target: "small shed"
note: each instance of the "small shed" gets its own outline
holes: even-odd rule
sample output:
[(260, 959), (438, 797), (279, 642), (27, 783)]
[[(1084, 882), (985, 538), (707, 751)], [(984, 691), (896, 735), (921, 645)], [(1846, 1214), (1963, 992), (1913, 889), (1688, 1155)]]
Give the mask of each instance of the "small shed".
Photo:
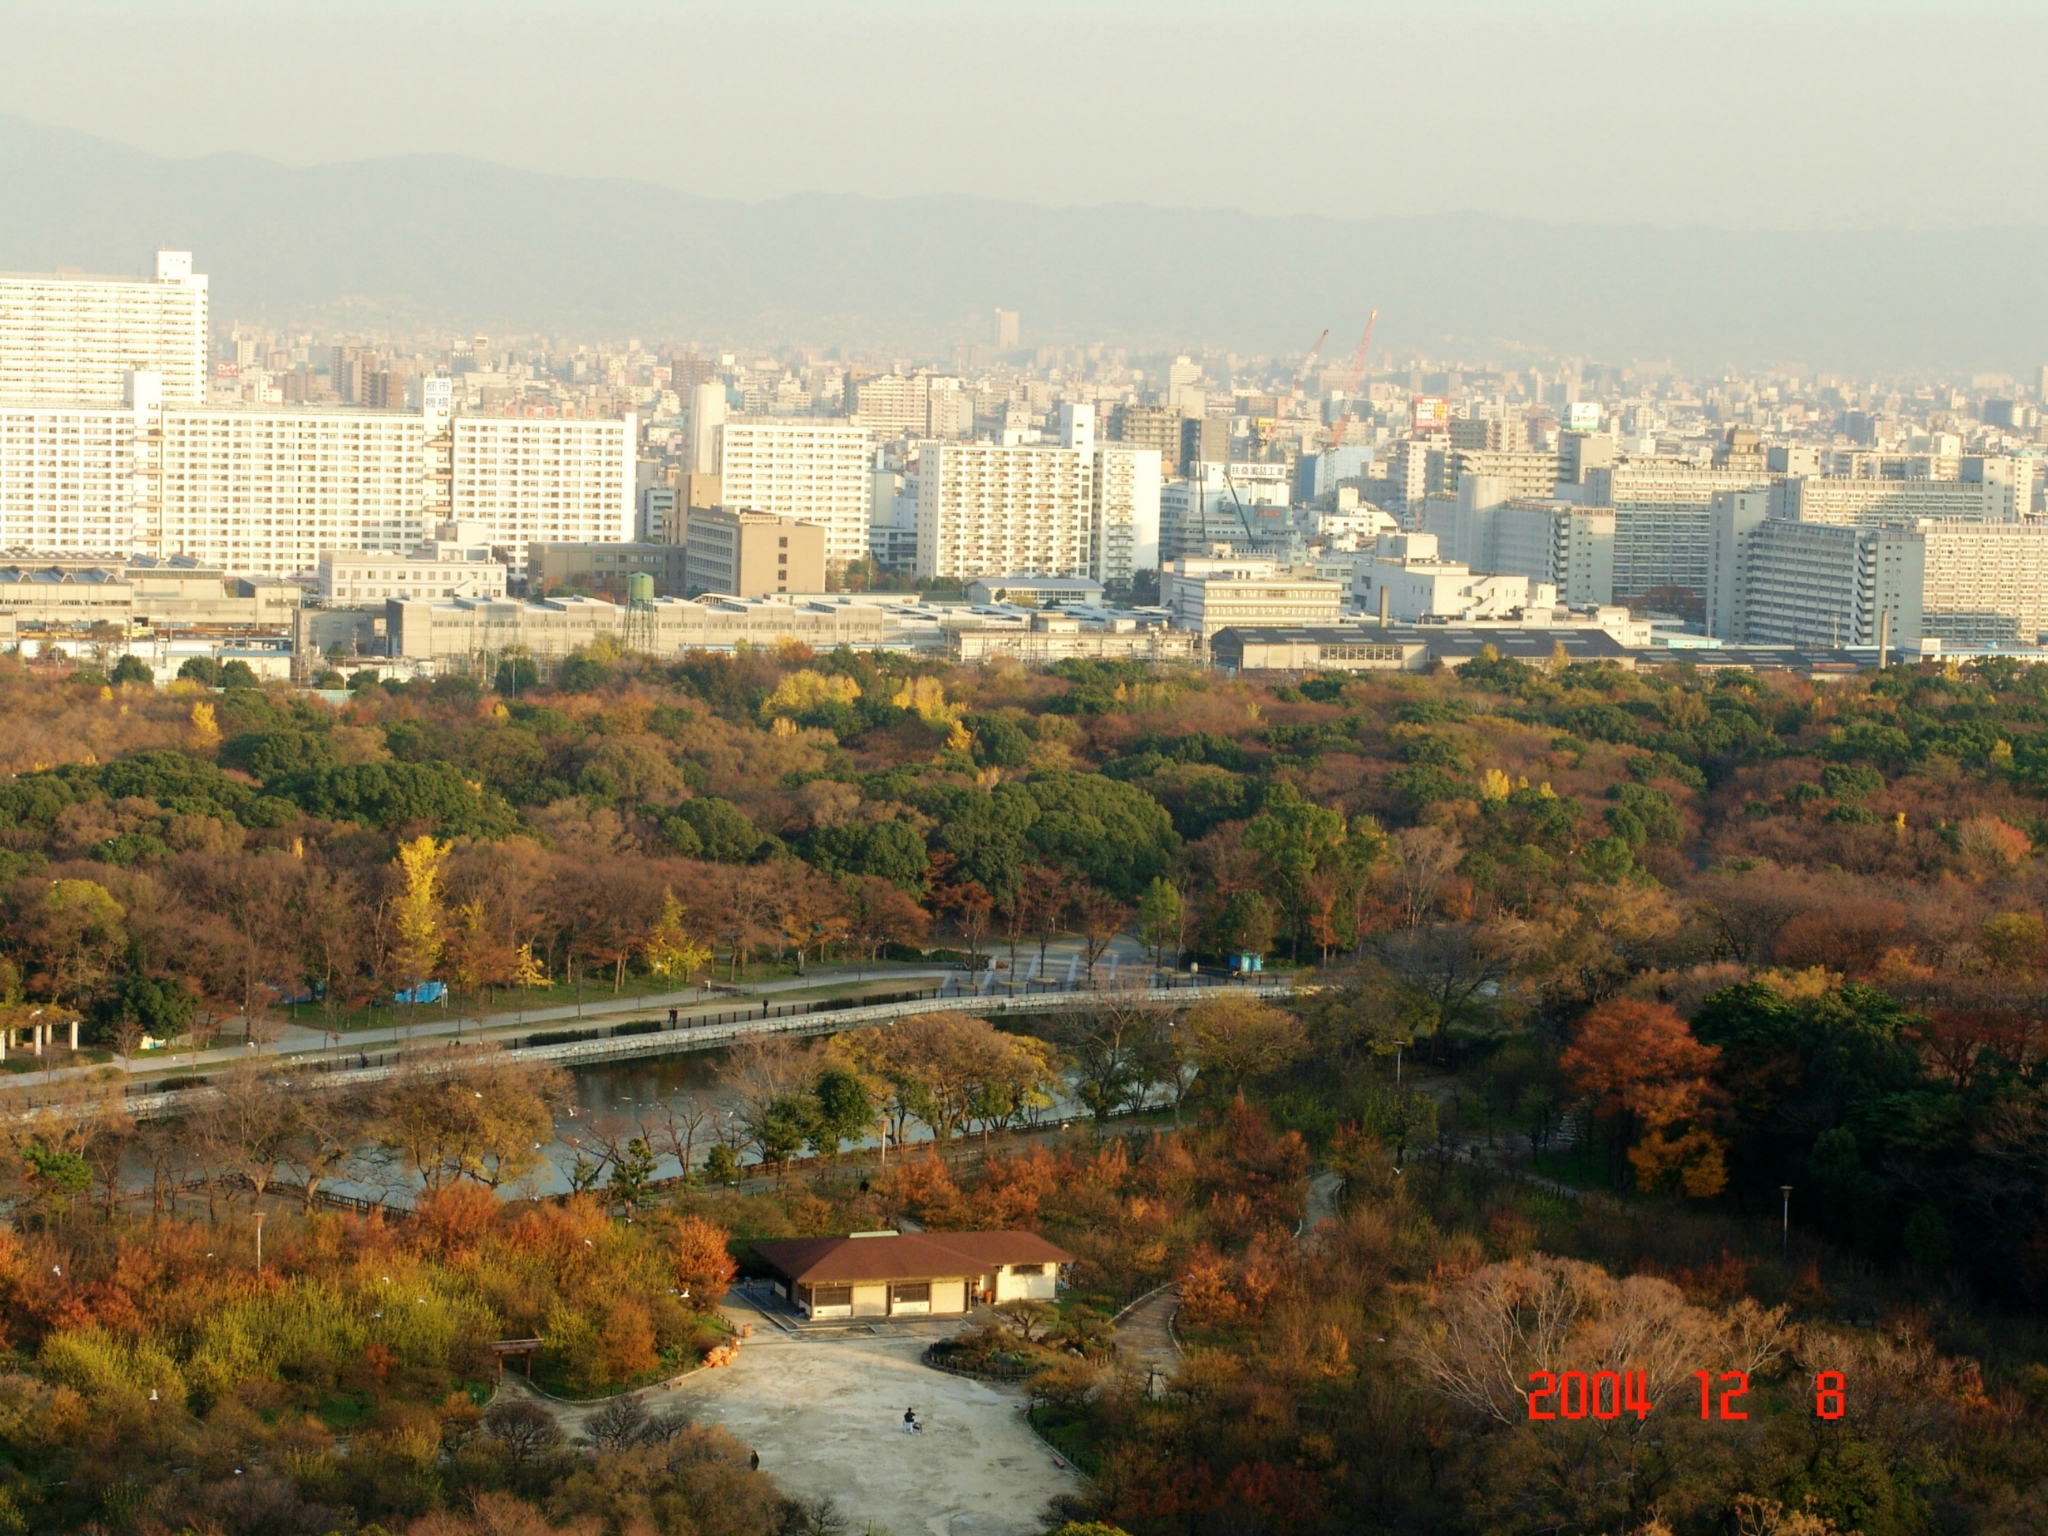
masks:
[(883, 1231), (831, 1237), (756, 1242), (753, 1247), (770, 1268), (776, 1292), (809, 1318), (962, 1315), (974, 1305), (1024, 1299), (1053, 1300), (1073, 1256), (1033, 1233), (1021, 1231), (910, 1233)]

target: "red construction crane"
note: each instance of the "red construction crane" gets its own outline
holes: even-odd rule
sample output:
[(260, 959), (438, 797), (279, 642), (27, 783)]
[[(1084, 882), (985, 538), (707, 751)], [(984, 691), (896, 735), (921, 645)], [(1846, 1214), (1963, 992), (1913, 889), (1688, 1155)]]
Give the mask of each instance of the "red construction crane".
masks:
[(1371, 310), (1354, 361), (1347, 392), (1347, 410), (1337, 424), (1329, 446), (1332, 450), (1341, 446), (1355, 417), (1355, 399), (1367, 362), (1370, 344), (1377, 316), (1377, 308)]

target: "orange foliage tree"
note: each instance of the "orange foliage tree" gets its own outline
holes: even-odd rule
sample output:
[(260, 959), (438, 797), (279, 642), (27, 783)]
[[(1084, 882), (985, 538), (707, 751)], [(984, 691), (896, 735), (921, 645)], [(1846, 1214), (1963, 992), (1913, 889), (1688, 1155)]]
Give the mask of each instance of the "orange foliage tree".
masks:
[(1695, 1040), (1688, 1024), (1668, 1005), (1616, 998), (1593, 1009), (1581, 1020), (1559, 1064), (1573, 1088), (1592, 1102), (1595, 1116), (1610, 1126), (1615, 1146), (1625, 1146), (1639, 1186), (1648, 1189), (1676, 1189), (1693, 1198), (1709, 1198), (1726, 1186), (1724, 1146), (1702, 1123), (1712, 1092), (1709, 1076), (1719, 1050)]

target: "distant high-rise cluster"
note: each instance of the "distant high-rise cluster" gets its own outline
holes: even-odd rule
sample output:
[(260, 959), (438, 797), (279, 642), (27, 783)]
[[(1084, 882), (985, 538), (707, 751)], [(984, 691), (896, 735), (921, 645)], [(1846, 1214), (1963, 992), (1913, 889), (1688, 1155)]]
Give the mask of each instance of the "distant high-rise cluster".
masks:
[[(1475, 362), (1372, 349), (1371, 328), (1348, 364), (1299, 358), (1042, 342), (1010, 308), (943, 359), (798, 345), (744, 348), (496, 334), (323, 336), (227, 321), (188, 253), (165, 251), (152, 278), (0, 275), (0, 540), (15, 561), (180, 561), (268, 582), (297, 582), (330, 605), (434, 597), (423, 571), (443, 571), (451, 600), (485, 599), (522, 579), (621, 596), (633, 572), (662, 586), (770, 601), (808, 589), (1101, 596), (1130, 624), (1181, 623), (1203, 637), (1266, 620), (1601, 630), (1631, 646), (2034, 647), (2048, 630), (2048, 510), (2042, 506), (2048, 367), (2029, 377), (1857, 379), (1791, 367), (1690, 379), (1670, 366), (1537, 357)], [(507, 580), (447, 575), (454, 549), (502, 562)], [(1347, 663), (1385, 648), (1339, 636), (1328, 644)], [(413, 571), (386, 592), (378, 571)]]

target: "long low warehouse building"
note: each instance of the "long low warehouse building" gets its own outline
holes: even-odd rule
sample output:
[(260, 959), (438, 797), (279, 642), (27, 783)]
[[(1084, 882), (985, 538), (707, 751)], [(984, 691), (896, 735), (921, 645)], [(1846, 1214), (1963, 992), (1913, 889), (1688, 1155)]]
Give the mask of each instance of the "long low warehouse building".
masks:
[(660, 598), (641, 610), (582, 596), (536, 600), (390, 600), (386, 612), (391, 655), (421, 661), (459, 661), (514, 651), (537, 657), (563, 657), (607, 638), (625, 649), (666, 657), (694, 650), (731, 650), (743, 645), (768, 648), (793, 640), (823, 651), (838, 647), (875, 648), (888, 642), (888, 618), (881, 607), (851, 604)]
[(1490, 646), (1494, 654), (1534, 665), (1547, 664), (1561, 651), (1573, 663), (1610, 662), (1632, 671), (1645, 654), (1624, 646), (1607, 631), (1589, 626), (1552, 628), (1355, 625), (1229, 629), (1219, 632), (1210, 643), (1214, 665), (1226, 671), (1424, 671), (1437, 662), (1454, 669), (1482, 656)]

